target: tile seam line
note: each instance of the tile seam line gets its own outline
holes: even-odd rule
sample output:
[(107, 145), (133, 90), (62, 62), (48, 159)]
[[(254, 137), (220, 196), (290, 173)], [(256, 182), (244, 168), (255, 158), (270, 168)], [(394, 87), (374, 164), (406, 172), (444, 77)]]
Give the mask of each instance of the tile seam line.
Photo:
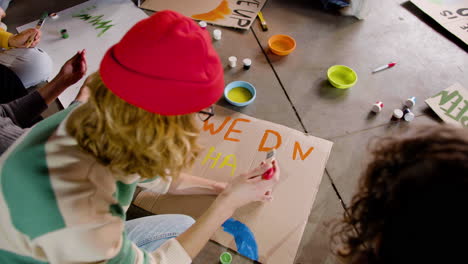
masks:
[(330, 181), (332, 185), (332, 187), (339, 200), (341, 205), (345, 211), (347, 211), (347, 207), (342, 198), (340, 193), (339, 193), (338, 189), (335, 184), (331, 175), (327, 168), (325, 168), (325, 172)]
[[(336, 139), (337, 139), (351, 135), (353, 135), (370, 130), (384, 126), (385, 126), (389, 125), (391, 121), (390, 122), (375, 126), (367, 128), (360, 130), (354, 131), (347, 134), (340, 135), (328, 138), (324, 137), (324, 139), (332, 141)], [(425, 114), (418, 114), (420, 115), (415, 115), (415, 118), (424, 116), (428, 116)], [(402, 121), (396, 121), (399, 122), (404, 122)]]
[[(334, 183), (330, 173), (329, 172), (327, 168), (325, 168), (325, 173), (326, 171), (327, 176), (330, 180), (333, 188), (335, 192), (339, 199), (340, 203), (344, 210), (344, 215), (345, 213), (346, 217), (350, 217), (350, 212), (349, 214), (348, 208), (344, 202), (335, 184)], [(356, 233), (360, 233), (359, 230), (356, 225), (353, 225), (353, 228)], [(367, 245), (364, 246), (367, 247)]]
[(308, 131), (305, 126), (298, 112), (284, 86), (278, 74), (272, 64), (267, 54), (263, 48), (253, 28), (251, 28), (251, 30), (260, 48), (272, 70), (282, 89), (287, 99), (294, 111), (297, 118), (300, 123), (303, 130), (308, 135)]

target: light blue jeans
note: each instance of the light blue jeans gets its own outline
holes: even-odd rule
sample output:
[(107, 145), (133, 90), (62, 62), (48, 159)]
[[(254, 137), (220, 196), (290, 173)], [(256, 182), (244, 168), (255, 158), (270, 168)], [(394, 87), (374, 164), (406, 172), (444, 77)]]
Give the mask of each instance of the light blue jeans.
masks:
[(135, 243), (138, 247), (150, 253), (160, 247), (163, 243), (172, 238), (176, 237), (186, 231), (195, 221), (193, 218), (185, 215), (178, 215), (175, 214), (171, 215), (157, 215), (139, 218), (125, 222), (125, 230), (128, 239)]
[(36, 48), (16, 48), (3, 51), (0, 51), (0, 63), (10, 69), (19, 77), (25, 88), (28, 88), (36, 85), (48, 79), (52, 72), (53, 63), (50, 57), (46, 52), (39, 48), (35, 47)]

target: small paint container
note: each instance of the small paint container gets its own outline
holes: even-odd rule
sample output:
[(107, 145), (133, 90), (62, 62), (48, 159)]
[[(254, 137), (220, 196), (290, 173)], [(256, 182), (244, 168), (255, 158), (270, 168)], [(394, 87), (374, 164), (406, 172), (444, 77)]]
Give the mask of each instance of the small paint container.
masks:
[(414, 120), (415, 116), (411, 111), (409, 108), (405, 108), (403, 112), (404, 114), (403, 119), (408, 122), (412, 122), (410, 121)]
[(59, 18), (59, 17), (57, 13), (53, 13), (49, 14), (49, 16), (50, 18), (55, 20)]
[(377, 102), (373, 105), (371, 110), (373, 111), (371, 112), (377, 113), (381, 112), (381, 111), (384, 106), (385, 105), (381, 102), (379, 101)]
[(341, 89), (347, 89), (353, 86), (357, 83), (358, 77), (356, 73), (352, 68), (342, 65), (335, 65), (328, 68), (327, 73), (327, 77), (329, 82), (335, 87)]
[(227, 252), (223, 252), (220, 256), (220, 260), (221, 264), (231, 264), (233, 258), (231, 254)]
[(413, 97), (408, 98), (405, 102), (405, 106), (409, 108), (413, 107), (416, 103), (416, 97), (413, 96)]
[(60, 32), (61, 35), (63, 39), (65, 39), (69, 38), (69, 35), (66, 29), (62, 29)]
[(213, 38), (216, 40), (221, 40), (222, 35), (222, 31), (218, 29), (215, 29), (213, 32)]
[(229, 65), (231, 68), (235, 68), (237, 64), (237, 57), (233, 56), (231, 56), (228, 58), (229, 64)]
[(243, 69), (245, 70), (249, 70), (251, 66), (252, 62), (252, 60), (248, 58), (247, 58), (243, 60)]
[(207, 26), (207, 22), (203, 21), (201, 21), (198, 23), (201, 28), (205, 29)]
[(400, 109), (395, 109), (393, 112), (393, 117), (396, 119), (400, 119), (402, 118), (404, 114), (402, 110)]
[(277, 55), (284, 56), (289, 54), (294, 51), (296, 47), (296, 43), (295, 39), (290, 36), (286, 35), (275, 35), (271, 37), (270, 37), (268, 41), (268, 45), (272, 53), (273, 53)]
[(255, 100), (256, 96), (256, 91), (255, 87), (251, 84), (247, 82), (243, 81), (235, 81), (230, 83), (225, 87), (224, 92), (224, 96), (227, 102), (235, 106), (240, 106), (238, 107), (246, 106), (250, 104)]

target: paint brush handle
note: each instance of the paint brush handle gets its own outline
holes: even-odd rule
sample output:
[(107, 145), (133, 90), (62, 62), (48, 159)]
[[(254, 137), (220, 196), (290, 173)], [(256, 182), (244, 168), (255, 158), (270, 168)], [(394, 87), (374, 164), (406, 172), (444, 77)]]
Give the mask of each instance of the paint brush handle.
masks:
[(26, 42), (26, 48), (30, 48), (30, 47), (34, 40), (37, 34), (33, 34), (35, 35), (30, 36)]

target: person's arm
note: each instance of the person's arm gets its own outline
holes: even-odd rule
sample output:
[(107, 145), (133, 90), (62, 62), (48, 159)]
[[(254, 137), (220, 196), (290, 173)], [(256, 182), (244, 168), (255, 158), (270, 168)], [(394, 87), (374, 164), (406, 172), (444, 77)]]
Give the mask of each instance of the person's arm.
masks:
[(195, 176), (185, 173), (181, 173), (175, 182), (172, 183), (169, 189), (168, 193), (176, 195), (217, 195), (221, 193), (226, 187), (228, 183), (224, 182), (215, 181)]
[(272, 164), (275, 170), (274, 176), (269, 180), (262, 180), (262, 174), (271, 167), (267, 164), (263, 164), (259, 167), (248, 173), (243, 174), (234, 179), (227, 187), (217, 198), (207, 211), (185, 232), (176, 238), (191, 258), (193, 258), (197, 255), (220, 226), (229, 218), (230, 218), (236, 209), (252, 202), (257, 201), (270, 201), (272, 198), (271, 191), (274, 186), (279, 180), (279, 168), (275, 160)]
[(87, 69), (87, 64), (85, 55), (87, 51), (83, 50), (77, 52), (72, 58), (65, 62), (60, 71), (54, 78), (51, 82), (44, 86), (38, 89), (38, 91), (44, 99), (44, 101), (48, 104), (52, 103), (65, 89), (79, 81), (86, 73)]
[(47, 109), (47, 105), (42, 97), (38, 91), (35, 91), (11, 102), (4, 104), (0, 104), (0, 116), (3, 117), (8, 118), (17, 126), (22, 128), (26, 128), (31, 121), (39, 116), (43, 111)]
[(8, 118), (2, 117), (0, 117), (0, 132), (1, 130), (0, 137), (0, 155), (2, 154), (23, 134), (25, 130), (14, 124), (12, 120)]
[[(31, 28), (23, 31), (15, 35), (10, 35), (7, 41), (7, 47), (4, 48), (32, 48), (36, 46), (40, 41), (41, 37), (41, 33), (42, 34), (40, 30), (35, 28)], [(34, 38), (33, 42), (29, 45), (27, 45), (28, 40), (32, 37), (34, 37)]]
[(27, 127), (31, 120), (32, 120), (38, 116), (46, 109), (48, 104), (52, 103), (64, 90), (82, 78), (86, 72), (87, 69), (85, 55), (85, 50), (78, 52), (75, 56), (70, 59), (62, 66), (61, 70), (53, 80), (35, 91), (25, 96), (6, 104), (0, 105), (0, 116), (7, 117), (11, 119), (14, 123), (23, 128)]

